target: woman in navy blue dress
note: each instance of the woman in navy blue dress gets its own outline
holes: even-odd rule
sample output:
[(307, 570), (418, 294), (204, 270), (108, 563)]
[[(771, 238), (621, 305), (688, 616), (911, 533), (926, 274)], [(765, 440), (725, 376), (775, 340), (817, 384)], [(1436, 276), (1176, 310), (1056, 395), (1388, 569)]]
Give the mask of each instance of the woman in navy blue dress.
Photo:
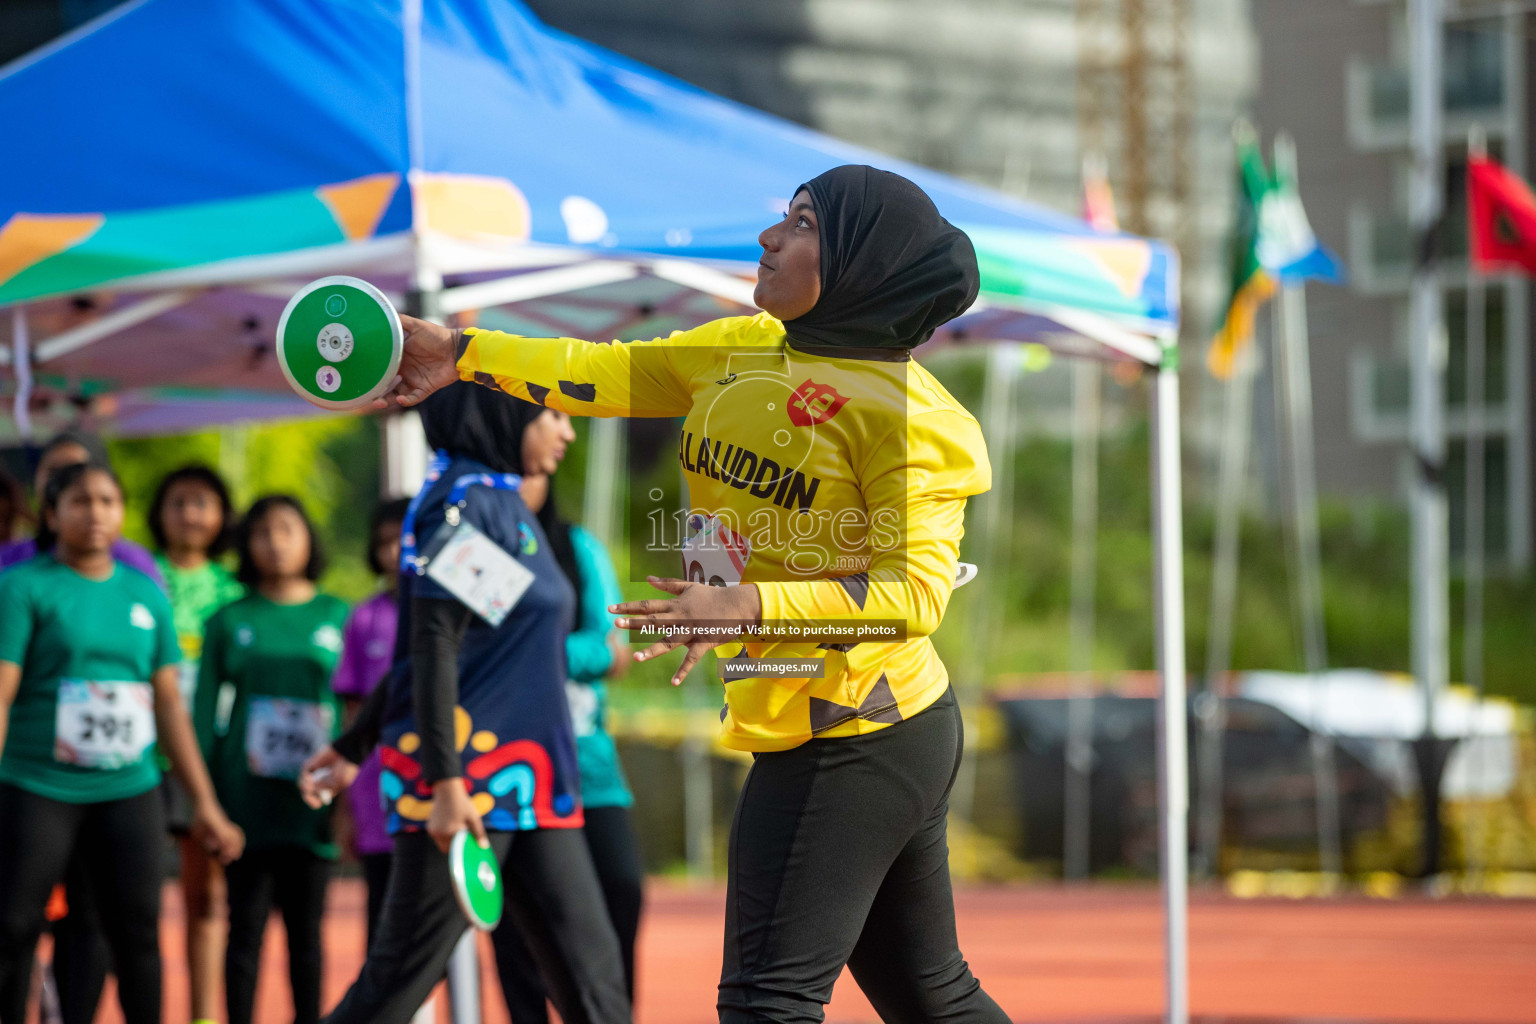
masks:
[[(400, 616), (395, 667), (347, 733), (308, 764), (301, 785), (312, 800), (320, 798), (314, 772), (329, 767), (328, 789), (348, 783), (378, 736), (383, 767), (381, 786), (397, 848), (376, 937), (359, 978), (328, 1019), (333, 1024), (386, 1024), (408, 1021), (438, 980), (467, 922), (451, 893), (447, 849), (454, 834), (464, 829), (494, 848), (502, 864), (508, 915), (534, 954), (556, 1007), (566, 1024), (623, 1024), (630, 1020), (620, 949), (584, 839), (575, 741), (565, 694), (565, 639), (574, 622), (576, 598), (537, 520), (518, 494), (519, 473), (552, 473), (574, 435), (565, 415), (465, 383), (445, 390), (421, 406), (424, 430), (438, 457), (404, 527)], [(469, 536), (468, 526), (513, 558), (532, 577), (497, 626), (420, 570), (446, 538)]]

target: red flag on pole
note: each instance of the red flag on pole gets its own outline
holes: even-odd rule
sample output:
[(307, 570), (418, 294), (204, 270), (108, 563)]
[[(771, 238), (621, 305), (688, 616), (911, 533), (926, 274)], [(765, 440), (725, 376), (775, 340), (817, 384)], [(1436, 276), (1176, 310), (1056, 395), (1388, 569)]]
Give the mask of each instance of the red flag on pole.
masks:
[(1536, 277), (1536, 196), (1529, 185), (1508, 169), (1485, 157), (1473, 155), (1468, 162), (1469, 249), (1473, 269), (1484, 272), (1518, 269)]

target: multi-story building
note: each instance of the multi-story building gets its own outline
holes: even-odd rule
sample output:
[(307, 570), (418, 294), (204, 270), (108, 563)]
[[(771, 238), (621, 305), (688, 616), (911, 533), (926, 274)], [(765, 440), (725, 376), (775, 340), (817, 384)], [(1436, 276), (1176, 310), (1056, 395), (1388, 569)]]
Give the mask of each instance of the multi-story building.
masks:
[[(1260, 52), (1260, 77), (1254, 114), (1266, 139), (1282, 129), (1297, 139), (1301, 192), (1315, 230), (1348, 263), (1349, 283), (1343, 288), (1309, 287), (1310, 327), (1319, 484), (1324, 495), (1406, 498), (1415, 468), (1408, 451), (1408, 281), (1416, 250), (1407, 223), (1409, 163), (1407, 13), (1405, 0), (1250, 0)], [(1446, 216), (1437, 241), (1446, 311), (1447, 485), (1451, 504), (1453, 552), (1460, 551), (1465, 506), (1467, 289), (1465, 168), (1469, 134), (1481, 131), (1490, 154), (1525, 175), (1536, 161), (1531, 120), (1535, 98), (1536, 18), (1487, 3), (1476, 6), (1493, 14), (1445, 24), (1444, 129)], [(1485, 281), (1487, 358), (1485, 401), (1487, 541), (1493, 561), (1516, 569), (1530, 565), (1532, 546), (1532, 288), (1524, 279), (1499, 277)]]
[(546, 23), (645, 62), (703, 88), (871, 149), (926, 165), (1071, 213), (1081, 206), (1081, 161), (1086, 149), (1102, 150), (1126, 227), (1175, 241), (1185, 258), (1186, 342), (1204, 344), (1227, 287), (1223, 244), (1231, 213), (1231, 123), (1250, 101), (1255, 50), (1243, 0), (606, 0), (527, 0)]

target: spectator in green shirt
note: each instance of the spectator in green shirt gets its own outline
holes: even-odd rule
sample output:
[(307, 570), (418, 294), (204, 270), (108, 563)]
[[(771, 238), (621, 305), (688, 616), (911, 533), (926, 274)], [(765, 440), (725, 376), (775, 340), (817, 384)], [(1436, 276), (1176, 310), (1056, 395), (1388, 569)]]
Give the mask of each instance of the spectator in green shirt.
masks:
[(128, 1024), (159, 1024), (162, 1009), (158, 922), (164, 825), (156, 789), (161, 775), (152, 753), (157, 742), (192, 799), (192, 832), (222, 861), (239, 856), (244, 838), (220, 807), (176, 685), (179, 652), (166, 599), (149, 577), (118, 564), (111, 553), (123, 522), (123, 494), (116, 477), (103, 466), (81, 463), (55, 471), (44, 491), (38, 555), (0, 577), (0, 822), (0, 991), (20, 1004), (0, 1006), (0, 1021), (25, 1020), (26, 987), (10, 984), (18, 972), (28, 972), (49, 896), (73, 855), (78, 854), (96, 894), (97, 911), (114, 956), (121, 1007)]
[[(237, 532), (238, 578), (252, 593), (216, 612), (207, 623), (193, 718), (220, 797), (247, 835), (246, 854), (226, 868), (230, 922), (224, 970), (229, 1024), (251, 1024), (264, 931), (274, 902), (284, 917), (296, 1024), (318, 1021), (321, 995), (320, 928), (327, 882), (336, 856), (328, 810), (313, 810), (304, 803), (294, 782), (305, 760), (328, 745), (339, 725), (339, 707), (330, 683), (341, 648), (347, 605), (315, 587), (325, 565), (318, 538), (298, 499), (276, 494), (255, 501)], [(216, 730), (222, 688), (233, 689), (225, 731)]]
[[(225, 481), (210, 467), (194, 464), (175, 469), (162, 478), (152, 500), (147, 519), (155, 544), (155, 561), (165, 581), (181, 655), (180, 678), (183, 698), (189, 708), (193, 703), (206, 622), (219, 608), (244, 596), (245, 589), (219, 560), (232, 546), (237, 520)], [(187, 963), (193, 1024), (211, 1024), (219, 1015), (219, 980), (224, 954), (224, 924), (221, 909), (226, 899), (223, 869), (189, 836), (189, 806), (184, 790), (168, 777), (161, 787), (168, 828), (177, 839), (185, 910)]]

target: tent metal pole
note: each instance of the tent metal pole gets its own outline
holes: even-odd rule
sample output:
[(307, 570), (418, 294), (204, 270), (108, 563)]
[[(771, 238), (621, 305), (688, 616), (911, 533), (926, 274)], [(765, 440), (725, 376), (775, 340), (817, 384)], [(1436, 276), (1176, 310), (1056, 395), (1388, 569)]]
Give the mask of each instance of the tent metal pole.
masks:
[[(685, 855), (690, 875), (696, 878), (713, 878), (715, 871), (713, 767), (711, 752), (712, 741), (708, 733), (701, 734), (695, 727), (695, 711), (709, 699), (709, 685), (705, 680), (705, 668), (696, 664), (683, 682), (684, 706), (687, 710), (685, 734), (677, 752), (683, 776)], [(676, 518), (677, 525), (684, 531), (692, 508), (687, 472), (678, 464), (679, 513)]]
[[(450, 1019), (454, 1024), (477, 1024), (481, 1019), (479, 953), (474, 931), (469, 929), (457, 943), (447, 965), (447, 973)], [(440, 273), (421, 265), (419, 247), (414, 255), (418, 265), (410, 280), (407, 301), (408, 310), (412, 315), (439, 323), (444, 322), (442, 306), (443, 283)], [(404, 453), (398, 450), (387, 455), (404, 460)], [(398, 471), (402, 468), (398, 465), (392, 468)], [(419, 4), (417, 14), (419, 30)], [(416, 420), (419, 429), (419, 416)]]
[(440, 308), (442, 313), (455, 313), (518, 302), (630, 280), (639, 274), (636, 264), (622, 261), (593, 260), (586, 262), (450, 288), (440, 293)]
[(415, 496), (425, 477), (428, 453), (419, 413), (415, 409), (392, 412), (378, 418), (382, 446), (380, 464), (380, 497), (386, 499)]
[(624, 462), (626, 443), (626, 421), (618, 418), (589, 418), (587, 466), (585, 478), (582, 525), (612, 551), (620, 539), (620, 531), (616, 529), (615, 502), (621, 475), (627, 475)]
[(12, 362), (15, 368), (16, 390), (14, 401), (14, 419), (19, 436), (25, 440), (30, 440), (33, 430), (30, 415), (30, 402), (33, 383), (32, 372), (33, 359), (29, 344), (29, 329), (26, 305), (16, 305), (12, 312), (13, 327), (12, 334)]
[(1081, 359), (1073, 365), (1072, 505), (1070, 645), (1071, 693), (1069, 701), (1065, 761), (1063, 874), (1069, 880), (1087, 879), (1091, 866), (1091, 782), (1093, 762), (1093, 658), (1095, 632), (1101, 379), (1101, 368), (1097, 360)]
[(1158, 750), (1159, 762), (1161, 873), (1164, 913), (1166, 1024), (1188, 1024), (1188, 936), (1187, 931), (1188, 865), (1188, 777), (1186, 675), (1184, 637), (1183, 560), (1179, 387), (1176, 350), (1172, 350), (1158, 369), (1152, 390), (1151, 473), (1154, 549), (1154, 596), (1157, 670), (1160, 676)]
[(40, 342), (36, 345), (34, 364), (42, 364), (87, 346), (97, 341), (151, 319), (191, 301), (200, 293), (194, 290), (183, 290), (164, 293), (111, 312)]
[(753, 309), (757, 308), (754, 298), (755, 285), (753, 281), (700, 264), (684, 260), (661, 259), (653, 261), (648, 268), (653, 276)]
[[(1463, 562), (1464, 574), (1463, 683), (1474, 691), (1476, 708), (1481, 712), (1484, 693), (1484, 616), (1486, 481), (1485, 387), (1486, 383), (1486, 290), (1482, 276), (1475, 268), (1470, 268), (1466, 293), (1465, 354), (1465, 492)], [(1473, 811), (1475, 824), (1466, 844), (1466, 866), (1469, 874), (1479, 878), (1485, 869), (1489, 816), (1486, 810)], [(1483, 743), (1474, 726), (1469, 739), (1477, 745), (1477, 769), (1481, 769)], [(1484, 781), (1484, 774), (1477, 770), (1477, 782)]]
[(1425, 728), (1418, 747), (1424, 832), (1421, 873), (1428, 878), (1440, 872), (1440, 744), (1436, 738), (1435, 707), (1448, 683), (1448, 514), (1444, 478), (1445, 451), (1444, 406), (1445, 343), (1442, 292), (1433, 249), (1435, 229), (1443, 213), (1443, 0), (1408, 0), (1411, 167), (1408, 219), (1419, 248), (1411, 280), (1410, 315), (1410, 408), (1412, 453), (1415, 465), (1411, 496), (1411, 669), (1422, 691)]
[[(1013, 501), (1013, 408), (1022, 366), (1022, 344), (999, 340), (987, 346), (985, 357), (986, 371), (982, 403), (981, 420), (993, 474), (992, 487), (981, 504), (982, 522), (976, 556), (979, 567), (1007, 566)], [(982, 701), (987, 675), (987, 653), (994, 648), (1006, 595), (1004, 574), (990, 572), (975, 586), (971, 605), (971, 649), (957, 678), (956, 692), (964, 714), (972, 714)], [(956, 819), (972, 823), (975, 803), (979, 745), (974, 739), (964, 745), (950, 801), (951, 812)]]

